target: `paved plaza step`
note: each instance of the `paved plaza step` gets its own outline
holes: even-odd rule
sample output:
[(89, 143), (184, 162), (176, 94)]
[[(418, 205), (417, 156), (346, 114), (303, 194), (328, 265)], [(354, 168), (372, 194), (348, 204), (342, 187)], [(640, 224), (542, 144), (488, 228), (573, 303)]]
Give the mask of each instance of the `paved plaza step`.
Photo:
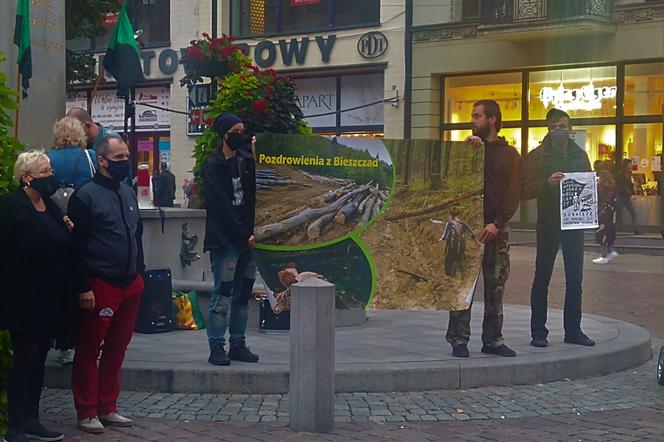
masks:
[[(484, 386), (530, 384), (597, 376), (638, 366), (651, 358), (650, 334), (642, 328), (622, 321), (591, 315), (584, 315), (583, 330), (598, 343), (594, 348), (563, 343), (561, 310), (549, 310), (548, 326), (551, 331), (548, 348), (530, 348), (529, 307), (505, 305), (504, 341), (519, 354), (513, 359), (479, 353), (483, 305), (476, 302), (473, 313), (470, 359), (454, 358), (444, 337), (448, 314), (444, 311), (395, 311), (371, 310), (367, 312), (368, 321), (365, 326), (338, 328), (336, 332), (336, 391), (341, 392), (380, 392), (470, 388)], [(228, 367), (216, 367), (207, 363), (208, 349), (205, 331), (178, 331), (149, 335), (135, 334), (128, 350), (122, 372), (122, 390), (149, 391), (171, 393), (284, 393), (288, 391), (289, 334), (268, 334), (249, 329), (246, 342), (252, 351), (261, 355), (257, 364), (234, 362)], [(46, 386), (54, 388), (70, 388), (70, 369), (58, 366), (52, 353), (47, 363)]]

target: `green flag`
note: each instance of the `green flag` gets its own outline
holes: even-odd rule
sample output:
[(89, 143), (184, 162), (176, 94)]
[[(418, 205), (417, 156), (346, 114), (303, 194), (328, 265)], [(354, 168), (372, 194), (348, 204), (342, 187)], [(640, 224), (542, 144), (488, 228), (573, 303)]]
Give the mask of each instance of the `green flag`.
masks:
[(115, 79), (117, 83), (117, 95), (124, 97), (129, 96), (129, 89), (139, 82), (144, 80), (143, 72), (141, 67), (140, 58), (140, 51), (134, 37), (134, 32), (126, 12), (126, 0), (121, 9), (118, 20), (113, 30), (106, 54), (103, 61), (103, 66)]
[(32, 66), (30, 40), (30, 17), (29, 8), (30, 0), (18, 0), (17, 5), (16, 18), (14, 36), (14, 42), (18, 47), (18, 55), (17, 62), (22, 81), (21, 82), (23, 98), (27, 97), (27, 90), (29, 86), (29, 81), (32, 76)]

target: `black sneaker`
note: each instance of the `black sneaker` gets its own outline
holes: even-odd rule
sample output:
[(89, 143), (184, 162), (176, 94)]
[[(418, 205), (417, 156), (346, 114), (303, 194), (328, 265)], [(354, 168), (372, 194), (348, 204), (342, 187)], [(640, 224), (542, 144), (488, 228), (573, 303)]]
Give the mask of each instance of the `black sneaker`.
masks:
[(221, 366), (228, 366), (231, 362), (226, 352), (222, 343), (210, 343), (210, 354), (208, 360), (209, 363), (214, 365)]
[(466, 344), (458, 344), (453, 346), (452, 352), (453, 356), (463, 358), (468, 358), (469, 356), (469, 351)]
[(63, 432), (49, 430), (42, 425), (39, 420), (33, 419), (29, 419), (24, 427), (24, 431), (27, 438), (31, 440), (48, 441), (58, 441), (63, 440), (64, 436)]
[(577, 334), (569, 336), (565, 334), (564, 342), (574, 344), (585, 346), (595, 346), (596, 343), (588, 337), (582, 332), (578, 332)]
[(480, 352), (488, 354), (493, 354), (504, 357), (516, 357), (516, 352), (511, 349), (502, 343), (499, 347), (489, 347), (484, 344)]
[(13, 429), (9, 429), (2, 440), (5, 442), (29, 442), (29, 440), (26, 436), (23, 430), (15, 428)]
[(547, 347), (548, 346), (548, 342), (546, 338), (540, 337), (534, 337), (531, 341), (530, 345), (534, 347), (543, 348)]
[(229, 352), (228, 357), (232, 360), (240, 361), (245, 362), (258, 362), (259, 356), (255, 354), (250, 352), (246, 345), (239, 345), (235, 346), (231, 346)]

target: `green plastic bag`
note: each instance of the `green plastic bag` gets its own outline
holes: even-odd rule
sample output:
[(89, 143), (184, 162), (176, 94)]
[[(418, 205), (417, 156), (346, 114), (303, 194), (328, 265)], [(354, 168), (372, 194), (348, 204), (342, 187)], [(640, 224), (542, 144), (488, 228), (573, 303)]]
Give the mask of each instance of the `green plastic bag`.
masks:
[(188, 294), (192, 307), (192, 311), (195, 322), (199, 330), (206, 328), (206, 324), (205, 317), (202, 312), (198, 299), (197, 291), (192, 291)]
[(189, 292), (181, 292), (173, 293), (173, 317), (175, 318), (176, 328), (184, 330), (200, 330), (206, 327), (204, 316), (202, 314), (196, 291)]

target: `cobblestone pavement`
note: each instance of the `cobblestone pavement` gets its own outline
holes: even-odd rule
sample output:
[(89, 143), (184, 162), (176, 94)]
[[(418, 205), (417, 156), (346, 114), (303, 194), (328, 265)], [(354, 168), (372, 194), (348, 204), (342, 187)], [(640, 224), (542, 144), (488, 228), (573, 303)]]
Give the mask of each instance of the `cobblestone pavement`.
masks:
[[(664, 437), (664, 407), (660, 405), (619, 411), (595, 412), (584, 414), (564, 414), (496, 421), (492, 420), (474, 420), (462, 422), (350, 423), (337, 423), (335, 431), (330, 434), (295, 433), (289, 430), (286, 422), (270, 422), (264, 423), (192, 421), (183, 422), (164, 419), (140, 419), (132, 429), (112, 429), (101, 435), (90, 435), (75, 431), (68, 431), (67, 440), (103, 442), (118, 441), (128, 442), (141, 441), (231, 441), (235, 442), (254, 441), (276, 442), (281, 441), (297, 442), (302, 441), (400, 441), (417, 442), (421, 441), (514, 442), (594, 441), (609, 442), (642, 441), (662, 441)], [(74, 422), (70, 420), (61, 423), (71, 428)]]
[[(536, 385), (406, 393), (338, 393), (336, 400), (336, 431), (329, 435), (315, 435), (288, 431), (288, 395), (229, 395), (173, 394), (126, 392), (121, 396), (120, 411), (132, 416), (137, 423), (132, 429), (113, 429), (100, 436), (89, 436), (75, 429), (74, 411), (70, 391), (49, 389), (44, 392), (42, 402), (45, 419), (55, 423), (68, 433), (69, 440), (99, 441), (178, 440), (214, 441), (221, 440), (243, 441), (386, 440), (432, 441), (664, 441), (664, 387), (657, 384), (655, 378), (655, 357), (646, 364), (636, 369), (595, 378), (565, 381)], [(664, 303), (661, 288), (664, 284), (664, 268), (640, 272), (645, 266), (628, 261), (628, 255), (623, 255), (626, 266), (585, 267), (584, 311), (628, 321), (644, 326), (656, 337), (664, 336), (664, 323), (661, 319)], [(515, 248), (510, 282), (511, 296), (506, 302), (528, 304), (534, 248)], [(557, 308), (562, 301), (563, 277), (557, 265), (552, 284), (550, 308)], [(656, 340), (653, 351), (657, 354), (661, 342)]]
[[(398, 393), (341, 393), (336, 395), (335, 418), (336, 422), (427, 422), (522, 418), (567, 413), (582, 414), (590, 412), (628, 409), (664, 403), (664, 388), (657, 385), (655, 378), (655, 357), (646, 364), (635, 369), (596, 378), (556, 382), (545, 384), (503, 387), (486, 387), (477, 389)], [(192, 394), (177, 394), (126, 392), (121, 395), (119, 406), (120, 410), (137, 418), (160, 418), (183, 421), (197, 420), (208, 421), (236, 421), (255, 422), (288, 421), (288, 395)], [(74, 414), (70, 390), (47, 389), (42, 396), (42, 409), (48, 414)]]

